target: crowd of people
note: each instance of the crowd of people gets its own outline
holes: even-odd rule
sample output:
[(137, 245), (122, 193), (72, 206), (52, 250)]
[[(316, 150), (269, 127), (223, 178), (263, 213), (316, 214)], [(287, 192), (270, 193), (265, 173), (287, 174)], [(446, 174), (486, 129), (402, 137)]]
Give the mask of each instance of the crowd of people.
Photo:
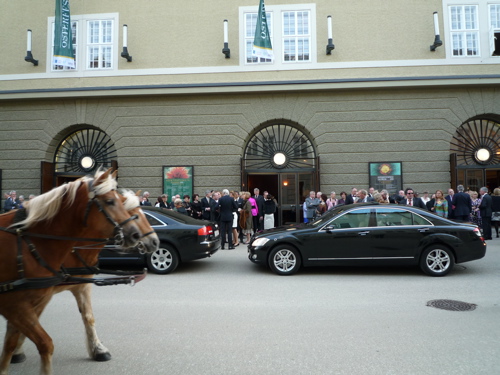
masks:
[[(486, 240), (492, 240), (492, 226), (498, 239), (500, 226), (500, 187), (493, 190), (492, 196), (488, 192), (488, 188), (482, 187), (479, 192), (470, 190), (466, 192), (463, 185), (458, 185), (456, 194), (452, 188), (448, 189), (446, 197), (442, 190), (437, 190), (434, 194), (424, 191), (421, 196), (410, 187), (391, 196), (387, 190), (376, 191), (372, 186), (368, 190), (353, 188), (349, 194), (343, 191), (338, 196), (333, 190), (329, 197), (321, 192), (310, 191), (303, 204), (304, 222), (308, 222), (339, 205), (366, 202), (391, 203), (418, 207), (432, 212), (441, 217), (475, 223), (480, 227)], [(175, 211), (194, 218), (218, 222), (223, 236), (223, 249), (227, 240), (229, 250), (249, 241), (254, 232), (275, 227), (275, 216), (278, 206), (276, 199), (265, 190), (261, 196), (259, 188), (255, 188), (252, 193), (245, 191), (229, 191), (225, 189), (221, 191), (207, 190), (202, 198), (197, 194), (190, 195), (172, 195), (170, 202), (166, 194), (160, 195), (155, 203), (150, 202), (150, 192), (144, 192), (140, 200), (141, 205), (152, 206)], [(10, 191), (5, 197), (4, 212), (24, 207), (25, 200), (23, 195), (17, 196), (17, 191)], [(30, 195), (29, 200), (35, 196)]]
[[(13, 190), (8, 193), (5, 193), (4, 196), (5, 199), (3, 211), (8, 212), (15, 209), (24, 208), (24, 206), (26, 201), (24, 195), (19, 195), (19, 197), (17, 196), (17, 192)], [(30, 196), (29, 194), (29, 199), (31, 199), (35, 197), (35, 195), (31, 194)]]
[(261, 196), (259, 188), (255, 188), (252, 195), (249, 191), (230, 191), (226, 189), (221, 191), (207, 190), (202, 198), (197, 194), (185, 195), (181, 199), (180, 195), (172, 195), (170, 203), (166, 194), (159, 196), (154, 204), (150, 201), (150, 192), (144, 192), (140, 200), (141, 205), (157, 207), (176, 211), (182, 214), (198, 219), (214, 221), (218, 223), (221, 230), (222, 244), (222, 250), (228, 243), (228, 249), (233, 249), (241, 243), (248, 243), (254, 232), (275, 227), (275, 215), (278, 205), (276, 199), (265, 190)]

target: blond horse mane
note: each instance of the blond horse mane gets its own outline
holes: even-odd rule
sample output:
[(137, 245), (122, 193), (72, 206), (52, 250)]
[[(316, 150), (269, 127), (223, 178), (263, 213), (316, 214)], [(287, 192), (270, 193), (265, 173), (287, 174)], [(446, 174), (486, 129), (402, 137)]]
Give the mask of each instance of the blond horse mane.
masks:
[(130, 211), (140, 206), (139, 198), (137, 197), (135, 193), (129, 190), (125, 190), (121, 193), (125, 198), (124, 206), (126, 211)]
[[(43, 221), (51, 221), (61, 209), (63, 198), (67, 195), (66, 205), (71, 206), (75, 199), (77, 191), (82, 184), (99, 178), (105, 172), (100, 169), (95, 173), (94, 177), (86, 176), (79, 179), (57, 187), (46, 193), (38, 196), (32, 199), (26, 204), (27, 219), (11, 225), (22, 229), (26, 229), (38, 222)], [(110, 174), (107, 179), (92, 188), (96, 195), (101, 195), (113, 190), (116, 190), (117, 184), (116, 180)]]

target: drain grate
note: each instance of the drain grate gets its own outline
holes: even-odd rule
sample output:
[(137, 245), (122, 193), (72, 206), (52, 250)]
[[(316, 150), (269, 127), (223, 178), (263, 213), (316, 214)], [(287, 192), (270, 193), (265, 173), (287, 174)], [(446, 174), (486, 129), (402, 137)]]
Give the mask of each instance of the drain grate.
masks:
[(460, 301), (441, 299), (437, 300), (434, 300), (427, 302), (427, 306), (434, 307), (440, 309), (451, 311), (471, 311), (476, 309), (477, 305)]

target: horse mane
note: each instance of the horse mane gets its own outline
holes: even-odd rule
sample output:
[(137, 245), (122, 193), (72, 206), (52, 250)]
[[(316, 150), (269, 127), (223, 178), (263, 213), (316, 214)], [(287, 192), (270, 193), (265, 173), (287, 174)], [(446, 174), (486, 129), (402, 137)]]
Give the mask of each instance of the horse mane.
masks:
[(125, 198), (124, 206), (126, 211), (130, 211), (140, 206), (139, 199), (134, 192), (129, 190), (126, 190), (122, 192), (122, 194)]
[[(11, 225), (22, 229), (26, 229), (41, 221), (51, 221), (61, 209), (64, 197), (66, 196), (66, 206), (70, 206), (74, 203), (76, 196), (78, 190), (82, 184), (87, 183), (87, 187), (89, 182), (99, 178), (105, 172), (99, 169), (93, 177), (86, 176), (74, 181), (62, 185), (51, 190), (28, 201), (25, 207), (28, 215), (26, 219)], [(116, 180), (109, 175), (107, 179), (103, 181), (98, 185), (92, 187), (96, 195), (101, 195), (113, 190), (116, 190), (117, 184)]]

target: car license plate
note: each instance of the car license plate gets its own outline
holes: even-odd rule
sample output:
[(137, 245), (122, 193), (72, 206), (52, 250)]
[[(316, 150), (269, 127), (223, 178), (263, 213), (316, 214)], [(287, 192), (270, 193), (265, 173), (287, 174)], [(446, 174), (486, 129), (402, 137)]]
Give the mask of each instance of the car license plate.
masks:
[(216, 230), (215, 229), (214, 234), (216, 237), (219, 236), (219, 232), (220, 231)]

